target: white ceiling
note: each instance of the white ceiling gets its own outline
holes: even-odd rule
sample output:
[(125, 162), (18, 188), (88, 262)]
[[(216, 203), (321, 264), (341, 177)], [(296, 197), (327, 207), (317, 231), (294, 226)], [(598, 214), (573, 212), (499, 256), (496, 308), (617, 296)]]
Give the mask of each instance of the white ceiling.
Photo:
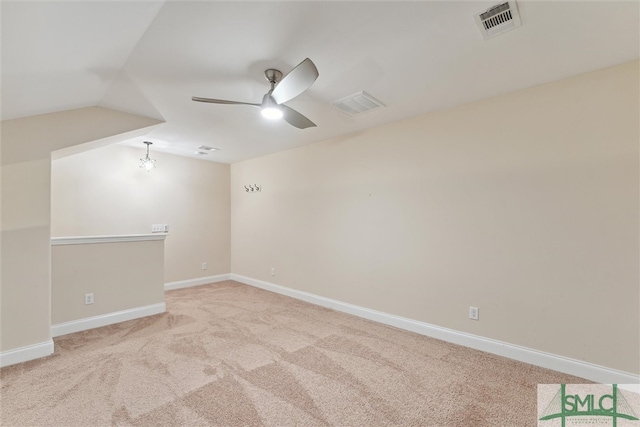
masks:
[[(75, 108), (97, 105), (161, 119), (167, 122), (143, 138), (124, 142), (143, 148), (142, 140), (154, 141), (153, 150), (195, 157), (196, 147), (202, 144), (221, 148), (206, 159), (230, 163), (364, 129), (633, 60), (639, 58), (640, 8), (638, 1), (518, 1), (523, 27), (484, 42), (472, 16), (499, 1), (324, 2), (294, 1), (231, 2), (211, 1), (72, 1), (16, 2), (1, 0), (2, 39), (1, 112), (3, 120)], [(191, 101), (192, 95), (259, 103), (269, 88), (262, 71), (276, 67), (285, 73), (308, 56), (314, 61), (321, 75), (308, 91), (287, 103), (314, 121), (318, 127), (301, 130), (282, 122), (265, 121), (255, 107), (206, 104)], [(363, 89), (388, 106), (357, 117), (348, 116), (328, 104)]]

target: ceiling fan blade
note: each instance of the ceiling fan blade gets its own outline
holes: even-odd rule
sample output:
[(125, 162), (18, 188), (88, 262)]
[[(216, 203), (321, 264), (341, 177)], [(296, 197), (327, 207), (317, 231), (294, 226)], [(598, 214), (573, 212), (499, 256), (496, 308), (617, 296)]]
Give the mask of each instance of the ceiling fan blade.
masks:
[(229, 104), (233, 105), (234, 104), (245, 105), (260, 106), (261, 104), (233, 101), (216, 99), (197, 97), (193, 96), (192, 99), (193, 101), (209, 103), (222, 104)]
[(298, 128), (303, 129), (316, 126), (317, 125), (305, 116), (293, 109), (285, 105), (279, 105), (282, 109), (283, 115), (283, 119), (290, 124)]
[(319, 73), (314, 63), (308, 58), (306, 58), (285, 76), (282, 79), (273, 90), (271, 97), (279, 104), (289, 101), (302, 93), (318, 78)]

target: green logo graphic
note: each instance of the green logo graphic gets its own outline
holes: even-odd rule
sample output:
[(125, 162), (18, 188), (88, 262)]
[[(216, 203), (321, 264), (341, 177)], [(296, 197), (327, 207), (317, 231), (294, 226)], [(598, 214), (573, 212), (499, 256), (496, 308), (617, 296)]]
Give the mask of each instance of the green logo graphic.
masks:
[(628, 402), (621, 391), (619, 391), (617, 385), (613, 383), (611, 394), (586, 394), (582, 395), (578, 394), (566, 394), (566, 384), (561, 384), (560, 388), (546, 408), (542, 416), (539, 420), (543, 421), (560, 418), (562, 423), (562, 427), (565, 427), (566, 419), (570, 417), (611, 417), (613, 427), (617, 427), (617, 419), (623, 419), (637, 421), (639, 420)]

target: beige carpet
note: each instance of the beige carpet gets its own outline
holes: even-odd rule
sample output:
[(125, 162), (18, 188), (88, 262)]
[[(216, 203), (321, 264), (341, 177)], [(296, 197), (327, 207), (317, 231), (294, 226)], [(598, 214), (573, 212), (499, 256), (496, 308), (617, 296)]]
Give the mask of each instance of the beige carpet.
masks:
[(54, 356), (1, 369), (1, 424), (8, 426), (100, 426), (104, 425), (165, 426), (325, 426), (536, 426), (536, 388), (538, 383), (584, 383), (584, 380), (447, 343), (322, 308), (231, 281), (167, 292), (168, 313), (56, 338)]

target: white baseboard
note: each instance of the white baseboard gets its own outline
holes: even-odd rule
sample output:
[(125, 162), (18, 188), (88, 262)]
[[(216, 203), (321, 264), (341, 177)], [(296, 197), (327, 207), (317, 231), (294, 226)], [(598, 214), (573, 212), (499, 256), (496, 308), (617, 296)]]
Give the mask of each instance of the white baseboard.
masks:
[(625, 384), (632, 385), (640, 383), (640, 375), (625, 372), (558, 355), (458, 331), (374, 310), (282, 286), (236, 274), (232, 274), (230, 279), (252, 286), (288, 296), (314, 304), (332, 309), (434, 338), (501, 356), (579, 377), (592, 381), (605, 384)]
[(223, 274), (193, 279), (171, 282), (165, 283), (164, 287), (165, 291), (190, 287), (209, 284), (223, 281), (230, 280), (232, 274)]
[(0, 367), (4, 367), (15, 364), (32, 360), (51, 355), (54, 351), (54, 345), (53, 340), (49, 339), (48, 341), (43, 342), (10, 350), (2, 352), (0, 352)]
[(163, 302), (155, 304), (99, 315), (77, 320), (56, 324), (51, 326), (51, 336), (55, 337), (81, 331), (109, 325), (152, 315), (163, 313), (166, 311), (166, 304)]

